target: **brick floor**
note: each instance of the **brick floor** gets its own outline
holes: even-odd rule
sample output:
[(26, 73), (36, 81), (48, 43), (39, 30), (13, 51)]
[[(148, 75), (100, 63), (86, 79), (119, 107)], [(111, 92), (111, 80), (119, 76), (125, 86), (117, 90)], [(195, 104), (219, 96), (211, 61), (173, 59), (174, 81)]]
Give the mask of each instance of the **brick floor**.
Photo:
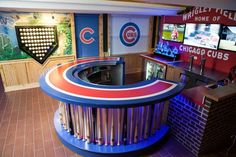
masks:
[[(0, 89), (0, 156), (3, 157), (80, 157), (80, 156), (71, 151), (61, 144), (54, 130), (53, 123), (53, 115), (58, 106), (58, 102), (55, 100), (49, 97), (40, 90), (40, 88), (35, 88), (31, 89), (17, 91), (4, 93), (2, 89)], [(185, 148), (172, 138), (170, 137), (160, 146), (153, 149), (155, 150), (144, 154), (140, 154), (140, 156), (151, 157), (192, 157), (194, 156), (185, 149)]]
[[(40, 90), (40, 88), (33, 88), (35, 89), (30, 89), (11, 92), (3, 93), (2, 91), (0, 94), (0, 129), (1, 127), (0, 136), (0, 156), (5, 157), (77, 157), (80, 156), (76, 154), (64, 147), (58, 139), (53, 127), (53, 115), (57, 107), (58, 102), (55, 100), (49, 97)], [(157, 151), (147, 156), (158, 157), (172, 157), (177, 155), (182, 156), (191, 157), (192, 155), (188, 152), (179, 144), (171, 138), (163, 145), (155, 150)]]

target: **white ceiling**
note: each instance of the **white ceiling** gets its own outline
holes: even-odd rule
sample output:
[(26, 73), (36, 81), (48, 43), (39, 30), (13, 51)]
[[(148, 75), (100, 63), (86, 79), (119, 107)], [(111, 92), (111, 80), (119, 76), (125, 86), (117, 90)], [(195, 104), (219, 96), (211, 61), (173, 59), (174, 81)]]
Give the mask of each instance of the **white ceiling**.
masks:
[[(128, 0), (134, 2), (150, 3), (148, 4), (153, 3), (173, 5), (188, 6), (208, 7), (209, 8), (218, 8), (228, 10), (236, 10), (236, 0)], [(121, 0), (116, 0), (119, 1)]]
[(59, 12), (69, 12), (92, 13), (109, 13), (126, 14), (149, 15), (174, 15), (178, 13), (180, 11), (185, 9), (185, 7), (156, 4), (140, 3), (133, 2), (117, 1), (95, 0), (0, 0), (0, 10), (5, 11), (34, 11), (38, 12), (42, 11)]
[(149, 15), (175, 15), (179, 12), (185, 9), (186, 6), (197, 6), (214, 8), (218, 8), (230, 10), (236, 10), (236, 0), (132, 0), (128, 1), (122, 0), (0, 0), (0, 11), (23, 11), (38, 12), (42, 11), (57, 12), (68, 12), (91, 13), (107, 13), (126, 14)]

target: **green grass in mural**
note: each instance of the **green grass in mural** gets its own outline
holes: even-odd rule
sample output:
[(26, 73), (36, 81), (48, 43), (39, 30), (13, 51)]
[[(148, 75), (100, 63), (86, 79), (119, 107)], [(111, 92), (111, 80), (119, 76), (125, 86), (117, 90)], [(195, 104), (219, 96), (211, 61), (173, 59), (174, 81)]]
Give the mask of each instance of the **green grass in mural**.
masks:
[[(22, 59), (31, 58), (29, 55), (19, 49), (18, 44), (16, 44), (16, 37), (13, 32), (14, 26), (19, 24), (22, 25), (43, 25), (42, 20), (43, 22), (43, 15), (44, 17), (48, 14), (46, 13), (6, 13), (0, 12), (0, 17), (7, 18), (11, 19), (12, 18), (17, 16), (16, 22), (11, 26), (6, 25), (2, 26), (0, 24), (0, 61), (9, 60)], [(73, 53), (72, 50), (72, 46), (71, 25), (71, 18), (69, 14), (54, 14), (58, 23), (56, 23), (57, 27), (57, 33), (59, 42), (59, 46), (57, 50), (53, 52), (52, 56), (57, 56), (70, 55)], [(27, 23), (25, 23), (25, 19), (27, 19)]]
[(14, 46), (11, 44), (11, 40), (9, 39), (7, 35), (1, 34), (0, 35), (0, 60), (7, 60), (22, 59), (29, 58), (31, 57), (27, 55), (27, 54), (20, 50), (18, 46)]
[(62, 24), (58, 24), (57, 26), (57, 30), (59, 34), (65, 38), (64, 41), (65, 39), (65, 44), (64, 42), (65, 47), (64, 51), (64, 55), (68, 55), (72, 54), (72, 41), (71, 32), (71, 28), (69, 23), (64, 23)]
[(171, 31), (163, 30), (162, 37), (162, 39), (167, 40), (182, 42), (183, 40), (184, 35), (183, 32), (178, 32), (178, 34), (179, 34), (177, 39), (175, 40), (172, 39), (171, 36)]

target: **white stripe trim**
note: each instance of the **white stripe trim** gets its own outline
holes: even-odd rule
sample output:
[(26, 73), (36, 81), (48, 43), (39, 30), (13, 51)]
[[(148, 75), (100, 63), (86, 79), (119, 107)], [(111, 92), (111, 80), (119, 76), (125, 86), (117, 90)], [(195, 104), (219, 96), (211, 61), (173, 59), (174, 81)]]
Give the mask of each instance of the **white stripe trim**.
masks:
[[(164, 90), (157, 93), (150, 94), (142, 96), (131, 97), (127, 98), (104, 98), (92, 96), (88, 96), (76, 94), (69, 92), (66, 91), (59, 88), (55, 86), (50, 82), (49, 77), (52, 71), (59, 67), (69, 63), (66, 63), (59, 66), (54, 67), (48, 71), (48, 72), (45, 77), (45, 80), (48, 85), (55, 90), (62, 93), (66, 94), (70, 96), (74, 96), (74, 97), (90, 99), (103, 100), (130, 100), (147, 98), (155, 96), (160, 95), (171, 90), (177, 86), (177, 84), (171, 83), (166, 81), (162, 81), (164, 82), (172, 84), (170, 87)], [(144, 86), (135, 87), (118, 89), (114, 89), (100, 88), (90, 87), (78, 84), (69, 80), (66, 76), (66, 72), (71, 68), (80, 64), (85, 64), (83, 63), (78, 63), (66, 69), (63, 73), (63, 78), (70, 83), (77, 86), (86, 88), (91, 89), (99, 90), (104, 91), (118, 91), (133, 90), (148, 87), (160, 81), (161, 80), (156, 80), (155, 82), (148, 84)], [(85, 63), (93, 62), (95, 61), (89, 61)]]

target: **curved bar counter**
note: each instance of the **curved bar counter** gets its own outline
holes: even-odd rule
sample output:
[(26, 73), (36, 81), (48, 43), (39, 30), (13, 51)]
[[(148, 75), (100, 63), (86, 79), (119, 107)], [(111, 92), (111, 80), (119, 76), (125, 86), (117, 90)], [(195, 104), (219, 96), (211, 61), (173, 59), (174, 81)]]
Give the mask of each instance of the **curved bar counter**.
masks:
[(124, 64), (123, 60), (117, 57), (111, 57), (107, 58), (87, 58), (76, 60), (78, 61), (58, 65), (45, 72), (40, 79), (40, 85), (44, 92), (56, 99), (60, 101), (59, 108), (56, 112), (54, 118), (54, 123), (58, 136), (65, 145), (76, 152), (81, 154), (81, 150), (95, 153), (108, 154), (118, 154), (138, 151), (148, 147), (154, 144), (164, 137), (168, 131), (169, 127), (161, 123), (165, 101), (181, 92), (183, 88), (183, 84), (157, 79), (149, 80), (130, 85), (123, 85), (124, 79)]

